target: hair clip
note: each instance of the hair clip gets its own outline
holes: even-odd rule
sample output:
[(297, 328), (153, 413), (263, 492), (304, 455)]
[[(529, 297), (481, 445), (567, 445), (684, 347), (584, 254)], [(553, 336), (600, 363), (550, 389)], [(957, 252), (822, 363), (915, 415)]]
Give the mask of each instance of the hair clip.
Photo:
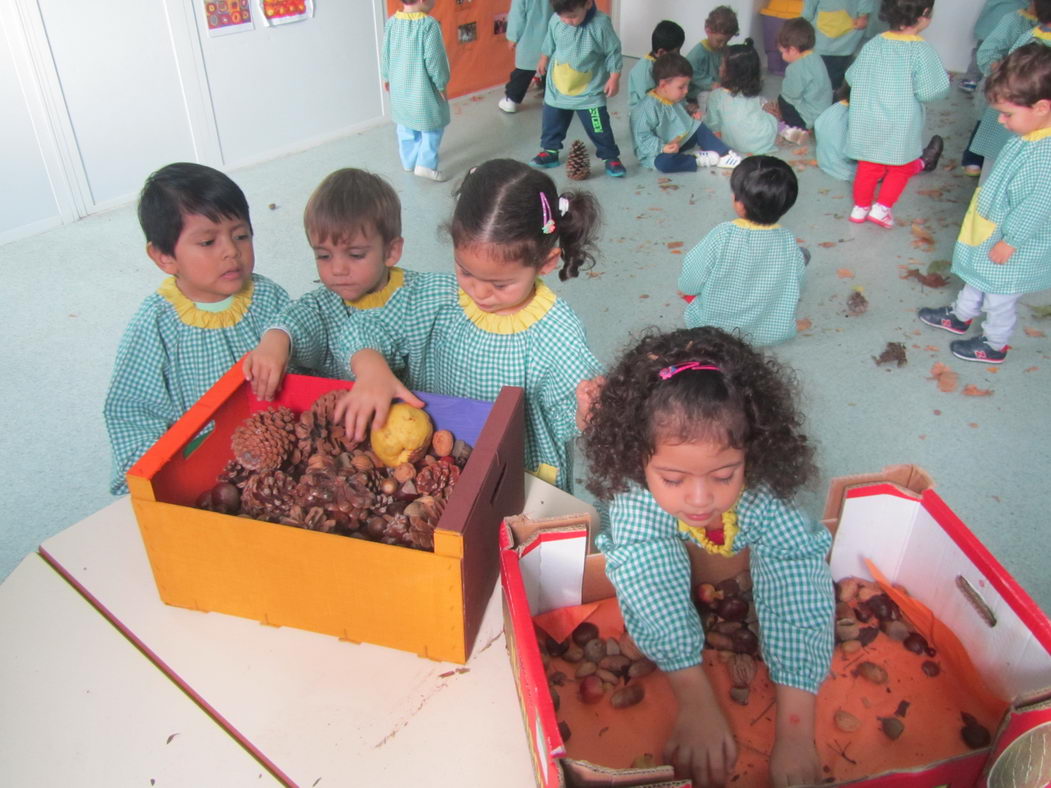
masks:
[(559, 212), (561, 216), (565, 216), (568, 212), (570, 207), (570, 199), (565, 196), (560, 196), (558, 203)]
[(541, 230), (543, 234), (548, 235), (555, 232), (556, 226), (551, 210), (550, 204), (545, 193), (541, 190), (540, 198), (542, 209), (542, 223)]
[(676, 365), (671, 365), (660, 370), (658, 374), (662, 380), (667, 380), (681, 372), (689, 370), (706, 371), (704, 370), (721, 372), (721, 369), (717, 366), (706, 364), (696, 361), (690, 361)]

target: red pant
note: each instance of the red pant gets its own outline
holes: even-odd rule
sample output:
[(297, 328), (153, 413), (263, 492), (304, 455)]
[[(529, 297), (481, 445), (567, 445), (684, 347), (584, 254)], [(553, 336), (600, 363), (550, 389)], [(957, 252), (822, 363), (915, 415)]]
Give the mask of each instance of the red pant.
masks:
[[(858, 161), (856, 174), (853, 187), (854, 203), (859, 206), (868, 207), (876, 201), (889, 208), (894, 205), (901, 195), (911, 177), (923, 169), (923, 164), (920, 159), (901, 165), (889, 165), (863, 161)], [(882, 184), (878, 200), (874, 198), (877, 185), (882, 178)]]

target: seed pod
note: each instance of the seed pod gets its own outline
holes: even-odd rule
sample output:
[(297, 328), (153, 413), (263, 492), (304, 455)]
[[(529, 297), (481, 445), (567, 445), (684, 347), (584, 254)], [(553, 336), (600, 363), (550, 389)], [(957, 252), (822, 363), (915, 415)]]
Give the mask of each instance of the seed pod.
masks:
[(858, 730), (861, 725), (861, 721), (856, 717), (845, 710), (839, 709), (834, 713), (834, 723), (837, 728), (844, 732), (852, 732)]
[(857, 639), (844, 641), (839, 645), (843, 654), (850, 654), (859, 650), (862, 646), (861, 641)]
[(922, 663), (921, 668), (924, 673), (929, 677), (934, 677), (940, 674), (941, 670), (939, 664), (930, 660), (927, 660)]
[(853, 602), (858, 592), (859, 582), (857, 578), (849, 577), (839, 581), (836, 585), (837, 600), (843, 602)]
[(870, 627), (866, 627), (859, 629), (858, 638), (860, 642), (861, 646), (866, 646), (873, 642), (879, 634), (879, 630), (874, 626)]
[(925, 654), (928, 648), (928, 644), (925, 638), (920, 633), (914, 632), (908, 635), (903, 641), (903, 646), (908, 650), (916, 654)]
[(747, 705), (748, 703), (750, 691), (748, 687), (732, 687), (729, 692), (730, 698), (736, 703), (740, 705)]
[(629, 634), (626, 631), (619, 640), (620, 652), (631, 659), (636, 661), (644, 658), (644, 656)]
[(573, 642), (582, 647), (592, 640), (598, 637), (599, 632), (597, 626), (593, 623), (585, 621), (580, 624), (573, 630), (572, 637)]
[(605, 642), (597, 637), (584, 644), (584, 653), (587, 660), (597, 663), (606, 655), (606, 649)]
[(630, 659), (625, 656), (619, 655), (609, 655), (601, 659), (598, 666), (618, 676), (623, 676), (628, 670), (632, 663)]
[(644, 698), (645, 692), (644, 688), (641, 684), (635, 683), (619, 688), (611, 694), (610, 702), (614, 709), (621, 709), (636, 705)]
[(757, 674), (757, 668), (755, 660), (750, 655), (742, 653), (735, 653), (730, 659), (728, 664), (731, 681), (735, 687), (749, 687)]
[(880, 717), (881, 725), (881, 729), (886, 736), (892, 740), (896, 740), (903, 733), (905, 725), (896, 717)]
[(571, 730), (568, 724), (564, 721), (559, 721), (558, 726), (559, 733), (563, 742), (564, 743), (568, 742), (571, 736)]
[(630, 678), (640, 678), (655, 672), (657, 665), (652, 661), (644, 657), (632, 663), (627, 670), (627, 676)]
[(605, 695), (605, 688), (601, 679), (596, 675), (587, 675), (580, 683), (578, 689), (578, 694), (581, 701), (588, 704), (592, 704), (598, 702)]
[(961, 735), (967, 746), (973, 749), (979, 749), (988, 746), (991, 741), (991, 736), (989, 730), (980, 724), (973, 715), (964, 712), (960, 714), (965, 726), (961, 727)]
[(447, 430), (436, 430), (432, 436), (432, 448), (434, 455), (440, 458), (452, 454), (453, 448), (455, 441), (452, 433)]
[(888, 673), (884, 668), (870, 661), (860, 663), (855, 672), (858, 675), (875, 684), (883, 684), (887, 682), (888, 678)]
[(579, 663), (575, 672), (575, 677), (579, 679), (589, 676), (595, 673), (597, 669), (597, 663), (585, 660)]
[(856, 619), (851, 617), (837, 620), (835, 626), (835, 632), (836, 640), (840, 642), (858, 639), (859, 637), (860, 626)]
[(578, 663), (583, 659), (584, 655), (583, 649), (575, 643), (570, 642), (566, 650), (562, 655), (562, 659), (570, 663)]

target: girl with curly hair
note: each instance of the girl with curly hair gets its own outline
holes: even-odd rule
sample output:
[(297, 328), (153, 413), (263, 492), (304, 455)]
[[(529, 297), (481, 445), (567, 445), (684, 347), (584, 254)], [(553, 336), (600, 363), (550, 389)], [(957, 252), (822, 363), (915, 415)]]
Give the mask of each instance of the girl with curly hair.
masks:
[(814, 739), (816, 694), (830, 668), (833, 643), (834, 590), (826, 557), (832, 541), (829, 532), (798, 509), (790, 499), (814, 472), (813, 449), (803, 431), (791, 372), (720, 328), (704, 327), (646, 335), (624, 354), (594, 398), (583, 436), (583, 449), (591, 468), (589, 490), (610, 503), (609, 526), (597, 539), (628, 630), (643, 652), (667, 674), (678, 703), (677, 718), (663, 755), (679, 777), (700, 785), (724, 785), (737, 759), (734, 737), (701, 665), (705, 633), (692, 597), (691, 550), (703, 549), (693, 560), (716, 578), (732, 576), (747, 554), (763, 657), (777, 690), (775, 741), (769, 764), (773, 786), (818, 782), (822, 775)]

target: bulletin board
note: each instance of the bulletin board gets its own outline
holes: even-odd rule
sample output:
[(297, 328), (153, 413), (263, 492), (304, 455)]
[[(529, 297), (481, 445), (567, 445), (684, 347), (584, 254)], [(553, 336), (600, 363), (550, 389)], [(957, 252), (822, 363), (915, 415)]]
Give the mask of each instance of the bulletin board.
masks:
[[(508, 43), (505, 33), (510, 0), (444, 0), (429, 13), (441, 24), (451, 72), (447, 95), (452, 98), (505, 83), (514, 65), (514, 54)], [(389, 15), (402, 9), (402, 3), (395, 0), (386, 0)], [(597, 4), (605, 13), (610, 13), (611, 0), (598, 0)]]

